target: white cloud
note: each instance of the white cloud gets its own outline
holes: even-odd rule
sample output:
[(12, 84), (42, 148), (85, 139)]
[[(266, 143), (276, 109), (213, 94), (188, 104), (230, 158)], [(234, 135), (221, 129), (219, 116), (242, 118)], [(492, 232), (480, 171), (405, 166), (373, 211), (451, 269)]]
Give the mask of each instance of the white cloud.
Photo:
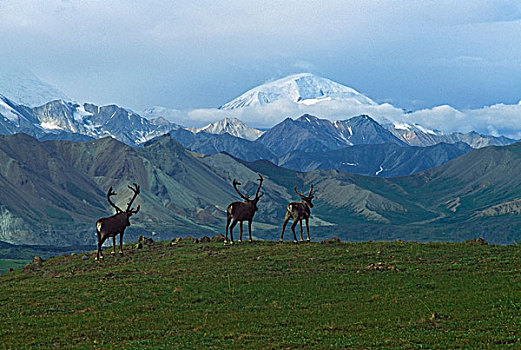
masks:
[(519, 139), (521, 138), (521, 104), (511, 105), (497, 104), (479, 109), (464, 111), (468, 116), (468, 118), (475, 127), (477, 131), (482, 130), (493, 132), (499, 135), (503, 135), (514, 138)]
[(291, 101), (278, 100), (269, 104), (260, 106), (254, 106), (230, 110), (210, 109), (198, 109), (188, 112), (188, 118), (194, 123), (208, 123), (228, 117), (235, 117), (254, 127), (266, 128), (271, 127), (288, 117), (297, 118), (304, 114), (310, 114), (322, 118), (326, 118), (332, 120), (338, 120), (347, 119), (353, 116), (364, 114), (370, 115), (375, 119), (385, 123), (389, 119), (399, 118), (403, 113), (401, 110), (389, 104), (384, 104), (372, 106), (364, 105), (348, 104), (336, 101), (325, 101), (310, 105), (299, 104)]
[(412, 123), (417, 123), (425, 127), (442, 131), (458, 131), (467, 132), (472, 130), (466, 130), (468, 123), (465, 113), (461, 112), (451, 106), (445, 105), (437, 106), (433, 108), (420, 110), (403, 116), (405, 122)]
[(472, 131), (487, 135), (500, 136), (505, 136), (516, 139), (521, 139), (521, 103), (513, 105), (498, 104), (477, 109), (471, 109), (460, 111), (448, 105), (443, 105), (408, 113), (387, 103), (374, 106), (345, 104), (337, 101), (326, 101), (309, 106), (281, 100), (262, 106), (248, 107), (232, 110), (206, 109), (195, 109), (182, 114), (178, 113), (169, 119), (186, 126), (197, 127), (228, 117), (237, 117), (252, 127), (263, 128), (269, 128), (288, 117), (295, 119), (306, 113), (322, 118), (333, 120), (342, 120), (366, 113), (381, 123), (391, 122), (413, 124), (418, 124), (428, 129), (450, 132), (461, 132), (466, 133)]
[(450, 132), (456, 131), (461, 132), (466, 132), (475, 131), (482, 134), (497, 136), (505, 136), (516, 139), (521, 139), (521, 104), (510, 105), (502, 104), (496, 104), (491, 106), (487, 106), (477, 109), (468, 109), (460, 111), (449, 106), (440, 106), (430, 109), (426, 109), (403, 115), (401, 120), (410, 123), (417, 123), (423, 126), (433, 129)]

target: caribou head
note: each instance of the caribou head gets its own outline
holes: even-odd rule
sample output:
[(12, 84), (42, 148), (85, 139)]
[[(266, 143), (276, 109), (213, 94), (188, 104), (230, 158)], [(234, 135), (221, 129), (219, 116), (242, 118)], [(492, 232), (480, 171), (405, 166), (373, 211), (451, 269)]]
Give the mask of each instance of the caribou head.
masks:
[(254, 211), (258, 211), (258, 209), (257, 204), (259, 200), (264, 194), (264, 192), (259, 193), (260, 190), (262, 185), (263, 179), (262, 175), (258, 174), (259, 176), (259, 185), (255, 194), (255, 198), (253, 199), (249, 199), (251, 198), (247, 195), (242, 194), (237, 187), (237, 186), (242, 185), (235, 178), (233, 181), (233, 186), (236, 191), (243, 200), (244, 198), (244, 203), (247, 203), (252, 205)]
[(303, 202), (303, 203), (307, 204), (310, 208), (313, 208), (312, 200), (314, 197), (313, 188), (313, 184), (311, 184), (309, 193), (306, 195), (298, 191), (296, 185), (294, 188), (295, 192), (300, 196)]

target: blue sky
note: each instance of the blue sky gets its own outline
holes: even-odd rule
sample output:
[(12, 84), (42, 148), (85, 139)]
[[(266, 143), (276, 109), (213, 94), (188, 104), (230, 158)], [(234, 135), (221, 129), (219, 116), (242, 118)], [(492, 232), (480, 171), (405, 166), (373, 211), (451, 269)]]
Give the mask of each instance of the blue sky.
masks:
[(311, 72), (350, 86), (381, 103), (386, 102), (407, 110), (417, 110), (447, 104), (459, 109), (478, 108), (499, 103), (516, 104), (521, 100), (521, 1), (444, 1), (373, 0), (347, 1), (160, 1), (0, 0), (0, 49), (3, 65), (29, 69), (44, 80), (51, 83), (76, 100), (100, 104), (115, 103), (137, 110), (156, 105), (179, 109), (216, 107), (229, 101), (249, 89), (266, 81), (300, 72)]

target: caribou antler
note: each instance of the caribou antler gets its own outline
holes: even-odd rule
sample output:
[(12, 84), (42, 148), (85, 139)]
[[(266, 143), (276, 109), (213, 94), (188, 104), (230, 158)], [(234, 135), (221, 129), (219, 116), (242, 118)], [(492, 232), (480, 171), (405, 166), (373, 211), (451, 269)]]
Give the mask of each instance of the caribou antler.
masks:
[(307, 196), (304, 194), (298, 191), (296, 185), (294, 188), (295, 191), (299, 196), (304, 197), (308, 197), (308, 198), (312, 196), (313, 194), (313, 185), (311, 185), (310, 188), (309, 194)]
[(110, 197), (116, 195), (116, 194), (113, 190), (112, 186), (111, 186), (108, 191), (107, 194), (107, 199), (110, 205), (116, 209), (116, 213), (119, 213), (124, 211), (118, 207), (112, 202)]
[(234, 178), (233, 183), (234, 188), (241, 198), (246, 199), (244, 200), (248, 200), (251, 198), (247, 195), (243, 195), (239, 190), (237, 187), (237, 185), (241, 185), (241, 183), (240, 183), (235, 179)]
[(303, 194), (298, 191), (296, 186), (295, 185), (294, 189), (297, 194), (302, 197), (306, 197), (307, 196)]
[(255, 198), (259, 198), (263, 196), (264, 192), (261, 193), (259, 197), (259, 192), (261, 188), (263, 182), (263, 178), (261, 174), (259, 173), (258, 172), (259, 178), (259, 185), (255, 195)]
[(135, 183), (134, 182), (134, 187), (128, 185), (128, 188), (134, 192), (134, 194), (133, 196), (127, 205), (126, 212), (128, 212), (132, 211), (133, 213), (137, 213), (138, 210), (139, 212), (139, 205), (137, 211), (133, 212), (135, 211), (131, 210), (131, 207), (135, 199), (140, 192), (140, 186)]

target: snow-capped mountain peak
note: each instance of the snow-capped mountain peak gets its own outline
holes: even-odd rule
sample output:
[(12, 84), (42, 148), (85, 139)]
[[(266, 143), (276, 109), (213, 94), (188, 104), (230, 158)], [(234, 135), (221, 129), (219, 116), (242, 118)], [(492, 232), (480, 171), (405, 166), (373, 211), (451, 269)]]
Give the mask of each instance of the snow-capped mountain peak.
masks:
[(13, 104), (9, 99), (2, 95), (0, 95), (0, 114), (10, 121), (14, 122), (18, 122), (18, 121), (20, 117), (20, 113), (15, 109)]
[(201, 128), (195, 129), (191, 129), (194, 133), (205, 132), (215, 134), (222, 134), (227, 133), (234, 136), (252, 141), (255, 140), (263, 134), (263, 132), (259, 130), (250, 127), (237, 118), (225, 118), (225, 119), (212, 123)]
[(288, 76), (284, 78), (263, 84), (250, 90), (233, 100), (218, 108), (220, 109), (231, 110), (244, 107), (255, 106), (262, 106), (281, 100), (306, 105), (313, 105), (325, 101), (338, 100), (360, 105), (376, 105), (375, 102), (366, 96), (351, 88), (335, 82), (331, 80), (308, 73), (303, 73)]
[(41, 128), (46, 132), (64, 132), (84, 135), (89, 137), (96, 138), (111, 136), (116, 138), (128, 144), (135, 145), (141, 144), (153, 138), (168, 132), (177, 126), (171, 123), (153, 124), (151, 122), (130, 110), (115, 105), (99, 106), (87, 103), (81, 105), (60, 100), (55, 100), (44, 105), (31, 109), (33, 115), (36, 119), (37, 126)]
[(12, 101), (18, 104), (33, 107), (42, 105), (52, 100), (63, 99), (68, 99), (66, 95), (50, 84), (40, 79), (32, 73), (28, 71), (24, 71), (6, 67), (0, 67), (0, 94), (6, 96)]

